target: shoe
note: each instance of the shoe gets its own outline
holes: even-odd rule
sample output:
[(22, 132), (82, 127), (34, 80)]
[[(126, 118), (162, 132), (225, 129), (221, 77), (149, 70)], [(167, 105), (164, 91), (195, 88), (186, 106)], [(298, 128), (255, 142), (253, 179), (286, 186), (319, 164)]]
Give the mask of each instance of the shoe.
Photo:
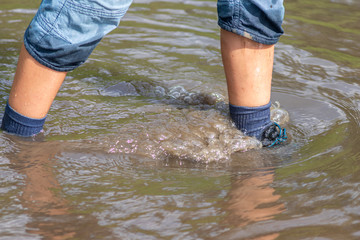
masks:
[(288, 139), (285, 128), (281, 128), (280, 125), (274, 122), (264, 130), (261, 136), (260, 140), (262, 143), (263, 147), (274, 147), (272, 146), (278, 145), (284, 142)]

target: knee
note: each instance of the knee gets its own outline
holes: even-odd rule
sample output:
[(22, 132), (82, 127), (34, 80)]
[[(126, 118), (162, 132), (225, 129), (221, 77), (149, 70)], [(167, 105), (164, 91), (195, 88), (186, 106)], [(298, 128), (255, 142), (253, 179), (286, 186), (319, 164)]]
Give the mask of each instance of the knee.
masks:
[(69, 71), (74, 69), (86, 61), (86, 60), (96, 46), (105, 35), (117, 27), (121, 19), (125, 14), (132, 0), (98, 0), (94, 1), (82, 0), (62, 0), (56, 1), (44, 0), (41, 5), (38, 11), (25, 33), (24, 39), (24, 43), (27, 50), (38, 62), (52, 69), (59, 71)]

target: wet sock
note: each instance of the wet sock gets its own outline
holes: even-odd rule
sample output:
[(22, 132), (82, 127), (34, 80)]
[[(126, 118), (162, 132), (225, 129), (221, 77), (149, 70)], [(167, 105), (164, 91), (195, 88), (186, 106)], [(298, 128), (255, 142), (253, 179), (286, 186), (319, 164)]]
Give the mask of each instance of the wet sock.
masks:
[(270, 117), (270, 112), (271, 102), (266, 105), (257, 107), (247, 107), (237, 106), (229, 104), (230, 115), (237, 128), (242, 131), (246, 135), (255, 137), (259, 140), (261, 140), (261, 136), (265, 128), (266, 128), (272, 124)]
[(32, 136), (40, 132), (42, 129), (45, 122), (45, 117), (41, 119), (37, 119), (29, 118), (18, 113), (13, 109), (12, 109), (8, 103), (7, 103), (1, 126), (1, 129), (9, 133), (20, 136), (27, 137)]

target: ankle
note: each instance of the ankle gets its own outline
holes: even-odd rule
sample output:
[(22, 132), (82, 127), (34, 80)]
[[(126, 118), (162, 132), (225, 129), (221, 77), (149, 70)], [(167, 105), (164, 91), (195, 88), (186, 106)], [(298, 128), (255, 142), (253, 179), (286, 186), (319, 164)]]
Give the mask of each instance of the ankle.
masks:
[(262, 106), (254, 107), (234, 106), (236, 105), (229, 104), (230, 115), (237, 128), (245, 134), (249, 136), (255, 137), (260, 140), (264, 129), (272, 124), (270, 117), (270, 110), (271, 104), (270, 102), (267, 104)]
[(32, 136), (39, 133), (43, 128), (43, 126), (45, 122), (46, 117), (38, 119), (32, 118), (27, 117), (17, 112), (7, 103), (1, 126), (1, 129), (11, 134), (26, 137)]

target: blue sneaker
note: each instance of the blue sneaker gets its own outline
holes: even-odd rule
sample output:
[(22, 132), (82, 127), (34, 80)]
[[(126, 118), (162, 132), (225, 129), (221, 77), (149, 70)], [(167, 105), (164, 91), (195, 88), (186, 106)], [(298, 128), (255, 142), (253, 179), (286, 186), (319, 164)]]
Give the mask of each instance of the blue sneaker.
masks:
[(274, 122), (264, 130), (260, 138), (260, 140), (262, 143), (263, 147), (272, 147), (276, 145), (280, 144), (284, 142), (288, 139), (288, 137), (286, 133), (286, 129), (285, 128), (281, 128), (280, 125)]

